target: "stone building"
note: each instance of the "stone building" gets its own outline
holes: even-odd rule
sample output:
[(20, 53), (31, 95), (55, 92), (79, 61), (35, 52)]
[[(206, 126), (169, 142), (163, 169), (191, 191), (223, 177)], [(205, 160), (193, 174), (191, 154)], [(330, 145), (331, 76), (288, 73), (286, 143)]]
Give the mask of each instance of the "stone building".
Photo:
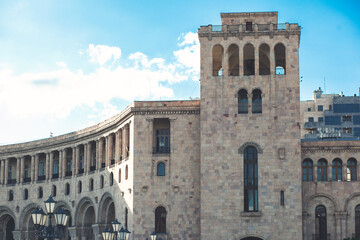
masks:
[(353, 235), (360, 236), (360, 188), (357, 181), (360, 169), (356, 166), (360, 156), (360, 141), (331, 139), (301, 139), (302, 120), (304, 115), (299, 99), (299, 67), (298, 56), (301, 27), (297, 24), (278, 24), (276, 12), (260, 12), (256, 13), (221, 13), (222, 25), (201, 26), (198, 31), (201, 49), (201, 99), (197, 101), (136, 101), (116, 116), (89, 128), (52, 138), (19, 144), (0, 146), (0, 239), (34, 239), (33, 224), (30, 216), (32, 211), (52, 194), (58, 202), (56, 208), (64, 207), (70, 216), (66, 239), (101, 239), (101, 232), (116, 218), (131, 231), (131, 239), (146, 239), (154, 230), (162, 240), (236, 240), (339, 239)]

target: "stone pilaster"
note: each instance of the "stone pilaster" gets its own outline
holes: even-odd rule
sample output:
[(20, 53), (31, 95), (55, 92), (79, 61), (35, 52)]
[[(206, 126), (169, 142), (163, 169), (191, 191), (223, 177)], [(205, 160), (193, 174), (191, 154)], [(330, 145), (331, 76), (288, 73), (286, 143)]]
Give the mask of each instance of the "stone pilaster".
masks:
[(20, 177), (21, 163), (21, 159), (19, 156), (17, 159), (16, 174), (16, 183), (18, 183), (19, 185), (20, 181)]
[(76, 171), (78, 163), (77, 158), (77, 147), (73, 147), (72, 150), (72, 176), (75, 176), (77, 174)]
[(35, 180), (35, 155), (32, 155), (31, 158), (31, 182), (34, 182)]
[(38, 181), (39, 171), (39, 154), (36, 154), (35, 157), (35, 181)]
[(96, 168), (97, 170), (101, 168), (100, 152), (100, 140), (97, 140), (96, 143)]
[(4, 171), (5, 165), (4, 167), (5, 163), (3, 159), (0, 159), (1, 166), (0, 167), (0, 184), (4, 184)]
[(75, 163), (75, 165), (74, 163), (75, 167), (73, 175), (77, 175), (79, 173), (80, 165), (80, 145), (79, 145), (75, 147), (73, 151), (73, 154), (75, 151), (75, 160), (74, 158)]
[(110, 164), (109, 163), (110, 160), (108, 159), (110, 159), (109, 146), (110, 145), (109, 142), (110, 142), (109, 140), (110, 136), (106, 136), (105, 139), (105, 147), (104, 145), (105, 149), (105, 165), (107, 168)]
[(50, 152), (50, 164), (49, 175), (49, 179), (52, 179), (53, 175), (54, 167), (54, 152)]
[(120, 134), (118, 130), (115, 134), (115, 154), (114, 159), (115, 157), (115, 163), (119, 163), (120, 157), (120, 149), (119, 145), (120, 139)]
[(25, 172), (25, 157), (23, 157), (25, 156), (21, 157), (20, 168), (20, 183), (23, 183), (25, 175), (24, 176)]
[(50, 153), (48, 152), (46, 153), (44, 154), (46, 154), (45, 167), (45, 178), (47, 181), (50, 177), (49, 178), (50, 172), (49, 174), (50, 170), (49, 172), (50, 168)]
[(90, 142), (86, 144), (87, 148), (86, 147), (87, 153), (86, 163), (85, 168), (86, 166), (85, 171), (87, 174), (90, 170), (91, 162), (91, 142)]
[(99, 142), (99, 169), (102, 168), (103, 156), (103, 151), (104, 143), (102, 139), (100, 139)]
[(9, 166), (8, 168), (9, 164), (9, 159), (7, 159), (9, 158), (5, 159), (5, 169), (4, 173), (5, 171), (4, 178), (4, 183), (7, 184), (8, 182), (8, 170)]
[(63, 149), (62, 160), (62, 177), (65, 177), (66, 173), (66, 164), (67, 150), (65, 149)]
[(63, 151), (61, 150), (59, 150), (59, 177), (60, 179), (63, 175)]

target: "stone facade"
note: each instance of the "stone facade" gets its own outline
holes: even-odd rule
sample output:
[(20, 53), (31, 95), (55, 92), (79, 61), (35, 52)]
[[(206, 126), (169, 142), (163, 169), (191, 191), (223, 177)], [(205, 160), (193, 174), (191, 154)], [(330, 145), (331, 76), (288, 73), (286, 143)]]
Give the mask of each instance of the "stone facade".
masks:
[[(34, 239), (31, 212), (52, 194), (58, 202), (56, 208), (64, 207), (71, 217), (66, 239), (101, 239), (101, 233), (116, 218), (131, 231), (131, 239), (140, 240), (148, 238), (155, 230), (161, 239), (176, 240), (233, 240), (342, 239), (356, 233), (355, 209), (360, 203), (360, 188), (357, 181), (360, 169), (355, 165), (356, 173), (349, 178), (350, 160), (359, 160), (360, 141), (311, 141), (301, 140), (302, 119), (306, 118), (304, 111), (310, 106), (300, 107), (299, 94), (299, 64), (298, 59), (300, 28), (297, 24), (278, 24), (276, 12), (258, 13), (222, 13), (222, 26), (201, 26), (198, 31), (201, 48), (201, 101), (136, 101), (117, 115), (92, 127), (56, 137), (26, 143), (0, 146), (0, 239)], [(320, 233), (319, 219), (315, 209), (320, 206), (326, 207), (325, 234)], [(331, 162), (336, 158), (341, 160), (341, 177), (332, 178)], [(327, 165), (326, 179), (318, 179), (318, 165), (325, 158)]]

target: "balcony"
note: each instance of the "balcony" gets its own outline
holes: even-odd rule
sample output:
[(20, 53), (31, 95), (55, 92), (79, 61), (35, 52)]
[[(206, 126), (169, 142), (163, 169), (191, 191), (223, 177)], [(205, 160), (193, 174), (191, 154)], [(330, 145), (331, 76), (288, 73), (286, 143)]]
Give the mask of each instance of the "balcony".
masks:
[(66, 171), (65, 174), (65, 176), (72, 176), (72, 171)]
[(96, 168), (96, 166), (90, 166), (90, 172), (94, 172)]
[(80, 170), (79, 168), (78, 174), (83, 174), (84, 173), (84, 169), (82, 167)]
[(41, 181), (45, 180), (45, 175), (40, 175), (42, 176), (38, 176), (38, 181)]
[(312, 240), (331, 240), (330, 233), (326, 233), (328, 234), (312, 234)]
[(7, 184), (16, 184), (16, 179), (8, 179)]
[(58, 179), (59, 178), (59, 174), (57, 173), (55, 174), (53, 174), (52, 178), (54, 179)]
[(158, 147), (154, 147), (153, 150), (153, 154), (170, 154), (170, 147), (164, 147), (156, 146)]
[(115, 163), (115, 159), (111, 159), (111, 165), (114, 165)]
[(305, 122), (305, 129), (311, 129), (315, 128), (324, 127), (324, 122)]

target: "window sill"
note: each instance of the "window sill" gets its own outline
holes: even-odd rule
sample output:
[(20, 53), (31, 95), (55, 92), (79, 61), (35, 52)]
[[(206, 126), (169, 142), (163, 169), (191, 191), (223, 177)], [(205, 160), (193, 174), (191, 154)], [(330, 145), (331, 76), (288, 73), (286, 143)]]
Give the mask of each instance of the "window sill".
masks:
[(259, 212), (241, 212), (241, 216), (244, 217), (261, 217), (262, 215), (261, 211), (257, 211)]

